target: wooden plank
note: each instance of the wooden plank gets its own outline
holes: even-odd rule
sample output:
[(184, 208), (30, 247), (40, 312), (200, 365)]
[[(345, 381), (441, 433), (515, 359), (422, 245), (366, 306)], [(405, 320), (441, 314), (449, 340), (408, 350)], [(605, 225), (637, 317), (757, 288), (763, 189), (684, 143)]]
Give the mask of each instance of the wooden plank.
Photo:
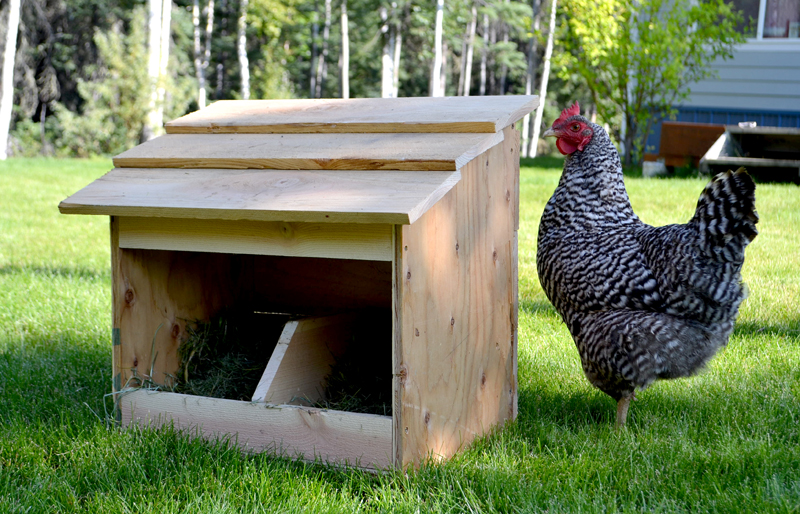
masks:
[[(332, 366), (345, 351), (348, 341), (352, 339), (357, 315), (352, 313), (322, 317), (309, 318), (288, 322), (252, 398), (253, 402), (266, 402), (274, 404), (290, 404), (298, 402), (313, 402), (324, 398), (325, 379), (330, 374)], [(388, 337), (385, 343), (389, 344)]]
[(203, 220), (180, 218), (158, 218), (120, 217), (119, 246), (125, 248), (210, 252), (221, 253), (355, 259), (362, 260), (391, 261), (393, 252), (391, 244), (392, 225), (384, 224), (294, 223), (238, 220)]
[(386, 98), (277, 100), (223, 100), (166, 124), (167, 133), (351, 133), (406, 133), (410, 132), (429, 133), (495, 133), (516, 122), (538, 106), (538, 96), (507, 96)]
[(513, 127), (507, 127), (504, 142), (464, 167), (460, 183), (413, 225), (403, 226), (395, 266), (400, 268), (397, 323), (401, 325), (400, 347), (395, 362), (396, 392), (400, 406), (395, 451), (402, 466), (417, 465), (429, 458), (446, 458), (474, 439), (516, 415), (516, 386), (515, 377), (517, 289), (515, 253), (519, 159), (519, 136)]
[(383, 416), (306, 408), (294, 406), (277, 406), (170, 393), (138, 390), (123, 395), (120, 400), (123, 426), (134, 424), (157, 427), (174, 423), (174, 427), (191, 436), (200, 436), (211, 440), (224, 438), (246, 451), (259, 452), (267, 451), (290, 457), (312, 460), (319, 458), (328, 462), (351, 465), (372, 469), (385, 469), (393, 464), (391, 453), (392, 418)]
[(138, 169), (116, 168), (60, 203), (59, 210), (65, 214), (100, 214), (120, 216), (303, 222), (405, 224), (412, 222), (456, 184), (460, 178), (460, 172), (356, 171), (284, 170), (217, 170)]
[(702, 157), (712, 145), (725, 131), (725, 125), (713, 124), (678, 122), (666, 122), (662, 123), (659, 155), (682, 158), (687, 156), (694, 157)]
[(137, 146), (115, 157), (113, 161), (116, 167), (165, 168), (285, 169), (310, 170), (425, 170), (454, 171), (476, 156), (503, 140), (500, 132), (488, 134), (232, 134), (167, 134)]
[(178, 347), (186, 335), (186, 324), (196, 320), (207, 320), (224, 307), (235, 305), (241, 301), (242, 289), (240, 281), (246, 283), (248, 278), (230, 256), (222, 254), (207, 254), (127, 249), (119, 249), (119, 263), (113, 270), (114, 327), (119, 329), (119, 358), (120, 383), (123, 387), (132, 376), (149, 377), (158, 384), (169, 385), (179, 369)]

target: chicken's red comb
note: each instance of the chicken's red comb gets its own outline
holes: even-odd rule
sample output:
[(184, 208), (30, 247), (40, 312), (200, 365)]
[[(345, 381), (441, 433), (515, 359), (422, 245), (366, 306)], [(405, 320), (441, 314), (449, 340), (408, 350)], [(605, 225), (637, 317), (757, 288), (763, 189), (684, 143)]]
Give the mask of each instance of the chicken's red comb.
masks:
[(555, 126), (555, 124), (566, 120), (567, 119), (572, 116), (579, 115), (580, 113), (580, 109), (578, 101), (574, 101), (576, 102), (570, 107), (563, 110), (559, 118), (555, 121), (553, 125)]

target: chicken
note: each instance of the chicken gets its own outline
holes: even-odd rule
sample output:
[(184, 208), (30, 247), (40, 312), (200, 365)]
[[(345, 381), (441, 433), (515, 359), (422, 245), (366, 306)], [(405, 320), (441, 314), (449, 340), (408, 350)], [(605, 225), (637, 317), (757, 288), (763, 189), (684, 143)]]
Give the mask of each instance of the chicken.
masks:
[(583, 370), (590, 383), (617, 401), (617, 428), (625, 424), (633, 392), (646, 388), (656, 380), (689, 376), (699, 371), (728, 340), (746, 291), (740, 275), (746, 246), (756, 237), (755, 183), (743, 168), (719, 174), (702, 190), (694, 216), (688, 223), (654, 227), (641, 222), (632, 209), (623, 182), (620, 158), (604, 129), (579, 115), (578, 103), (565, 110), (544, 135), (555, 137), (558, 150), (567, 156), (560, 182), (543, 212), (538, 235), (537, 267), (542, 287), (570, 331), (581, 358)]

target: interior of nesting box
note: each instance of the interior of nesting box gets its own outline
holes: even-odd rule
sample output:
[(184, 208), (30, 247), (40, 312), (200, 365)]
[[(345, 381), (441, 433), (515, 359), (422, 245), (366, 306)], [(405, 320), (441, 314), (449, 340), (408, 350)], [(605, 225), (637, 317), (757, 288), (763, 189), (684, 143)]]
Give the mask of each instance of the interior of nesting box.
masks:
[[(208, 390), (233, 391), (232, 396), (207, 394), (211, 396), (278, 405), (294, 405), (391, 416), (392, 380), (391, 262), (301, 257), (285, 257), (132, 249), (120, 249), (118, 317), (114, 324), (120, 329), (119, 368), (123, 375), (121, 383), (129, 383), (131, 376), (147, 376), (155, 383), (185, 394)], [(206, 389), (186, 388), (198, 374), (198, 363), (204, 358), (210, 368), (224, 368)], [(213, 333), (200, 345), (186, 343), (203, 331)], [(226, 380), (244, 388), (218, 383)]]

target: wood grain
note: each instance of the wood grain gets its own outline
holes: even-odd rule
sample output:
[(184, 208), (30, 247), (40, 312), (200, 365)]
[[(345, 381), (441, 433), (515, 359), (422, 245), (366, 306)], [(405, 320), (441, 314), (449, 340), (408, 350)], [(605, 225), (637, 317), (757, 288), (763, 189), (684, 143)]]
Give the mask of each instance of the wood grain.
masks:
[(292, 406), (271, 406), (263, 404), (185, 395), (173, 393), (140, 390), (124, 394), (120, 399), (123, 426), (134, 424), (157, 427), (174, 423), (174, 427), (192, 436), (226, 440), (247, 451), (260, 452), (265, 451), (310, 461), (318, 458), (328, 462), (352, 465), (370, 469), (384, 469), (392, 465), (391, 444), (392, 419), (384, 416), (314, 409)]
[(239, 268), (231, 263), (231, 257), (223, 254), (208, 254), (143, 250), (118, 249), (118, 262), (113, 271), (114, 328), (119, 328), (120, 339), (118, 365), (122, 387), (132, 376), (149, 377), (158, 384), (169, 385), (179, 366), (177, 351), (181, 341), (186, 336), (186, 324), (195, 320), (208, 320), (224, 307), (235, 305), (242, 288), (240, 281), (246, 281)]
[(395, 322), (400, 325), (401, 336), (395, 336), (395, 392), (399, 409), (395, 410), (395, 453), (403, 467), (420, 464), (427, 459), (447, 458), (474, 439), (516, 415), (516, 378), (515, 374), (517, 290), (516, 236), (519, 157), (517, 132), (510, 126), (506, 130), (505, 141), (463, 168), (461, 182), (414, 224), (402, 227), (396, 263)]
[(538, 106), (538, 96), (508, 96), (388, 98), (275, 100), (224, 100), (165, 124), (167, 133), (389, 133), (495, 133), (516, 122)]
[(98, 214), (118, 216), (274, 221), (297, 222), (406, 224), (414, 221), (458, 182), (461, 172), (357, 171), (279, 170), (218, 170), (136, 169), (116, 168), (60, 203), (59, 210), (65, 214)]
[[(288, 322), (281, 337), (278, 342), (253, 396), (252, 401), (276, 404), (290, 404), (300, 401), (313, 402), (324, 398), (325, 381), (334, 363), (344, 352), (353, 334), (357, 315), (351, 313), (323, 317), (307, 318)], [(390, 339), (386, 337), (385, 344), (390, 344)]]
[(481, 153), (502, 141), (502, 132), (487, 134), (240, 134), (167, 134), (139, 145), (115, 157), (113, 161), (116, 167), (157, 168), (195, 168), (321, 170), (424, 170), (455, 171)]
[(123, 248), (211, 252), (220, 253), (332, 258), (383, 261), (391, 261), (393, 256), (392, 239), (392, 225), (382, 224), (297, 223), (236, 220), (203, 220), (180, 218), (158, 218), (120, 217), (119, 245)]

